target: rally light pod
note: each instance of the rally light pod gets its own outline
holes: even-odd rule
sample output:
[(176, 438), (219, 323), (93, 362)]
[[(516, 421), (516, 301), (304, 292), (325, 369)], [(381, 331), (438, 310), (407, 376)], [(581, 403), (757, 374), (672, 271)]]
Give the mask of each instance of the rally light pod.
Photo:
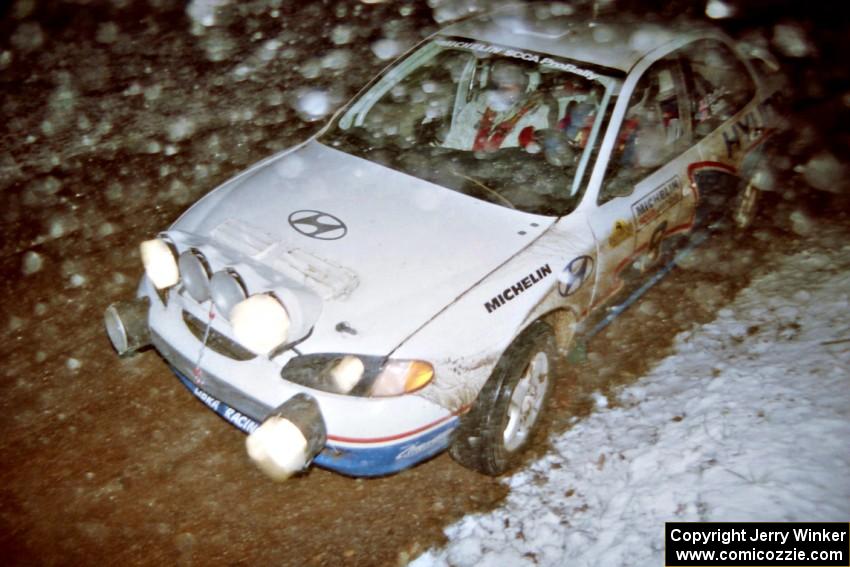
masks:
[(141, 297), (131, 301), (121, 301), (111, 304), (104, 313), (104, 322), (108, 336), (113, 346), (119, 355), (123, 356), (134, 352), (150, 343), (150, 334), (148, 324), (148, 313), (151, 301), (146, 297)]
[(232, 308), (230, 318), (234, 334), (238, 342), (257, 354), (265, 355), (286, 341), (290, 326), (290, 320), (285, 306), (270, 294), (256, 294), (245, 299)]
[(247, 298), (247, 294), (246, 287), (241, 277), (235, 270), (228, 268), (217, 272), (211, 277), (210, 284), (210, 295), (214, 304), (219, 311), (225, 318), (229, 318), (232, 310), (237, 304)]
[(293, 342), (301, 340), (309, 334), (313, 326), (318, 319), (322, 309), (322, 299), (312, 291), (302, 287), (289, 286), (275, 288), (273, 293), (285, 307), (289, 320), (288, 340)]
[(183, 286), (188, 292), (197, 302), (201, 303), (210, 298), (210, 281), (211, 273), (209, 265), (202, 253), (196, 250), (193, 249), (184, 251), (179, 257), (178, 266), (182, 276)]
[(176, 255), (173, 244), (160, 237), (145, 241), (140, 244), (140, 253), (146, 274), (151, 281), (158, 290), (166, 289), (176, 284), (179, 280), (179, 270)]
[(249, 457), (267, 476), (277, 481), (282, 481), (307, 468), (314, 458), (323, 448), (327, 440), (326, 427), (317, 402), (311, 396), (302, 393), (294, 396), (276, 409), (246, 440), (246, 447)]

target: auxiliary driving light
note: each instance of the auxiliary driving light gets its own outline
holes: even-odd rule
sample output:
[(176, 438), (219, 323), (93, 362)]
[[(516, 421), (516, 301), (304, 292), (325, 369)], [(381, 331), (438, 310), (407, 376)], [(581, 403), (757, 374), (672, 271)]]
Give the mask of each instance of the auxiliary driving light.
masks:
[(122, 356), (132, 353), (141, 348), (150, 344), (150, 334), (148, 324), (148, 313), (150, 306), (150, 301), (146, 296), (130, 301), (121, 301), (111, 304), (104, 313), (104, 322), (108, 336), (117, 353)]
[(231, 322), (236, 340), (241, 344), (256, 353), (262, 355), (267, 354), (275, 348), (286, 341), (290, 327), (289, 315), (283, 305), (276, 298), (269, 294), (256, 294), (245, 299), (233, 307), (230, 316)]
[(179, 271), (182, 276), (183, 287), (186, 289), (193, 299), (200, 303), (206, 301), (210, 296), (210, 269), (205, 257), (199, 252), (193, 249), (184, 251), (180, 256), (178, 260)]
[(247, 297), (247, 293), (244, 285), (239, 275), (233, 269), (226, 269), (217, 272), (213, 275), (210, 281), (210, 295), (215, 305), (219, 311), (225, 318), (229, 318), (232, 310), (236, 305)]
[(246, 440), (246, 449), (251, 460), (266, 474), (274, 480), (281, 481), (306, 468), (323, 448), (327, 440), (326, 427), (317, 402), (311, 396), (302, 393), (294, 396), (276, 409)]
[(164, 289), (175, 285), (179, 279), (179, 273), (177, 261), (173, 249), (167, 242), (160, 238), (157, 238), (145, 241), (140, 244), (140, 249), (142, 260), (146, 274), (157, 289)]

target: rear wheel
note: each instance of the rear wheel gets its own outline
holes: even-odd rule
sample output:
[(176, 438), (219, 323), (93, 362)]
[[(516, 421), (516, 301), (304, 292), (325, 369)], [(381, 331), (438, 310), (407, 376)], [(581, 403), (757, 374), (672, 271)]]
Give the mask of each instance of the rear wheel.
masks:
[(736, 229), (740, 231), (744, 231), (750, 228), (757, 214), (759, 191), (752, 182), (748, 182), (736, 197), (733, 209), (733, 221)]
[(557, 354), (554, 336), (550, 327), (542, 322), (535, 322), (514, 341), (504, 353), (469, 413), (464, 416), (450, 449), (452, 457), (466, 467), (493, 476), (500, 475), (518, 464), (538, 428), (552, 388)]

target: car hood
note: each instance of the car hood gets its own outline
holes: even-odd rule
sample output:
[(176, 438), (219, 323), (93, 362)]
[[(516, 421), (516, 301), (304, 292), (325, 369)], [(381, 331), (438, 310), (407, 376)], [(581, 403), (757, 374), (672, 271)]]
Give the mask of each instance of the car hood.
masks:
[(295, 269), (322, 298), (322, 308), (311, 338), (303, 344), (303, 351), (341, 350), (340, 340), (366, 354), (386, 354), (458, 297), (538, 237), (553, 222), (552, 218), (525, 213), (479, 200), (311, 141), (289, 152), (270, 158), (210, 193), (184, 214), (172, 227), (240, 252), (270, 270), (292, 274)]

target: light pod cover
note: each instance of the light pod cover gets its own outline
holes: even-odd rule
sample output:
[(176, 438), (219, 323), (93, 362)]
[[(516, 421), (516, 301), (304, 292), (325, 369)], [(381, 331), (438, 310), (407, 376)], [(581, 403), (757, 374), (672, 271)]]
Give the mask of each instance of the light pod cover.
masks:
[(235, 337), (239, 343), (258, 354), (265, 355), (287, 340), (290, 323), (290, 319), (284, 306), (275, 298), (268, 294), (256, 294), (240, 302), (232, 309), (230, 317)]

